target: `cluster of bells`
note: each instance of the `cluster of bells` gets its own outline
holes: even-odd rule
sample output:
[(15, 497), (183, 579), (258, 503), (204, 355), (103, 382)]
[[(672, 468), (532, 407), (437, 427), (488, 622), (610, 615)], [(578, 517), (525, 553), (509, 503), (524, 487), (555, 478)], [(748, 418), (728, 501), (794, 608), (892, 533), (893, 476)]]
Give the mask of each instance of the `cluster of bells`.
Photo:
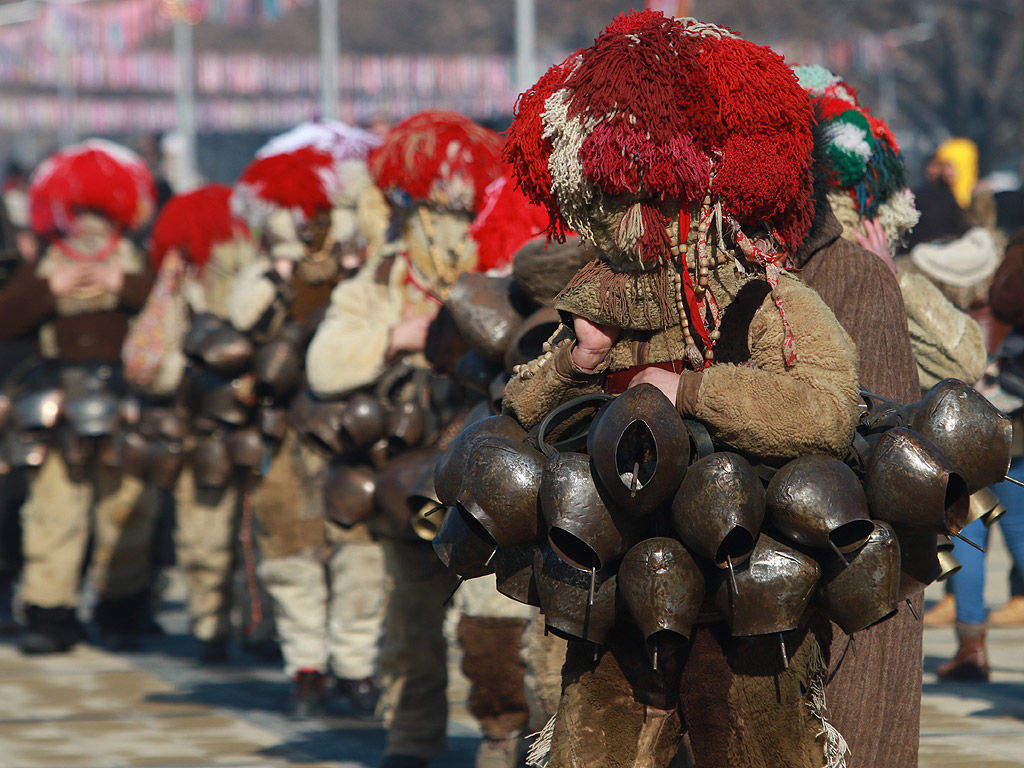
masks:
[(240, 332), (223, 319), (209, 312), (196, 315), (182, 345), (188, 365), (179, 400), (146, 408), (136, 428), (125, 434), (130, 450), (132, 473), (166, 487), (173, 487), (184, 463), (186, 436), (197, 435), (192, 455), (195, 482), (199, 488), (221, 488), (238, 472), (256, 474), (264, 464), (269, 446), (280, 443), (287, 426), (285, 406), (302, 385), (304, 352), (313, 331), (308, 325), (287, 323), (259, 343), (249, 334)]
[(105, 364), (76, 366), (62, 369), (48, 361), (42, 361), (13, 378), (8, 391), (0, 396), (0, 475), (14, 468), (36, 468), (41, 466), (54, 439), (60, 442), (67, 463), (71, 466), (82, 465), (95, 453), (106, 466), (117, 467), (131, 462), (131, 450), (123, 432), (139, 419), (139, 402), (128, 395), (123, 381), (113, 367)]
[(978, 493), (1004, 479), (1010, 460), (1010, 421), (965, 383), (947, 378), (917, 402), (903, 407), (864, 392), (864, 409), (847, 461), (815, 454), (773, 464), (716, 446), (701, 423), (681, 418), (668, 399), (650, 385), (637, 386), (616, 397), (589, 394), (556, 408), (530, 435), (507, 415), (491, 416), (465, 427), (436, 465), (435, 495), (445, 514), (432, 543), (442, 562), (463, 580), (495, 573), (499, 592), (541, 609), (550, 632), (601, 644), (617, 620), (632, 620), (642, 633), (656, 666), (659, 644), (688, 638), (696, 622), (724, 618), (735, 637), (778, 635), (787, 666), (783, 633), (798, 628), (815, 609), (851, 634), (884, 619), (930, 583), (949, 574), (948, 543), (973, 517), (998, 515), (997, 504)]
[[(387, 372), (372, 392), (357, 393), (340, 402), (315, 402), (305, 394), (298, 398), (309, 402), (310, 418), (302, 418), (300, 429), (313, 444), (320, 444), (334, 457), (325, 484), (325, 515), (333, 522), (348, 528), (380, 512), (390, 535), (413, 539), (431, 540), (438, 529), (438, 517), (431, 514), (438, 506), (433, 485), (434, 470), (441, 453), (432, 438), (456, 416), (449, 406), (464, 407), (464, 397), (454, 403), (446, 402), (447, 380), (410, 366), (400, 365)], [(509, 372), (542, 354), (544, 344), (558, 326), (558, 314), (547, 308), (565, 280), (550, 281), (550, 269), (544, 286), (531, 290), (531, 280), (466, 273), (457, 279), (445, 304), (454, 329), (470, 349), (455, 363), (454, 380), (483, 399), (471, 413), (470, 421), (498, 412)], [(561, 267), (567, 280), (573, 271)]]

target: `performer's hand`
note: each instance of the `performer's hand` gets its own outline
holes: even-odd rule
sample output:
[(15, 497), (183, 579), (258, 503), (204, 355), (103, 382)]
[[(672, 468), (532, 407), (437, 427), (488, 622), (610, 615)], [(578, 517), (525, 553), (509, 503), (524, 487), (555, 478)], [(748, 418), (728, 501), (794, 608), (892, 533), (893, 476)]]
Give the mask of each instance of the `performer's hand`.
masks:
[(294, 270), (295, 262), (289, 259), (275, 259), (273, 263), (273, 268), (283, 280), (287, 281), (291, 279)]
[(580, 369), (591, 370), (597, 367), (605, 358), (619, 335), (619, 329), (613, 326), (602, 325), (586, 319), (577, 315), (573, 315), (573, 322), (577, 343), (572, 352), (572, 360)]
[(119, 294), (124, 286), (125, 275), (123, 270), (116, 266), (109, 264), (96, 264), (88, 266), (89, 283), (92, 286), (108, 293)]
[(55, 297), (64, 297), (91, 286), (93, 282), (88, 264), (70, 263), (59, 266), (48, 279), (50, 290)]
[(439, 305), (431, 305), (434, 307), (425, 313), (421, 310), (417, 311), (412, 305), (407, 305), (402, 319), (392, 331), (390, 344), (387, 357), (391, 357), (398, 353), (422, 351), (425, 347), (429, 327), (436, 316), (439, 309)]
[(651, 367), (642, 370), (633, 377), (628, 386), (630, 388), (645, 383), (653, 385), (667, 397), (675, 406), (680, 379), (680, 375), (661, 368)]
[(862, 235), (858, 230), (853, 230), (854, 236), (858, 244), (863, 248), (877, 255), (889, 268), (895, 274), (896, 270), (885, 231), (881, 224), (875, 219), (864, 219), (863, 226), (866, 234)]

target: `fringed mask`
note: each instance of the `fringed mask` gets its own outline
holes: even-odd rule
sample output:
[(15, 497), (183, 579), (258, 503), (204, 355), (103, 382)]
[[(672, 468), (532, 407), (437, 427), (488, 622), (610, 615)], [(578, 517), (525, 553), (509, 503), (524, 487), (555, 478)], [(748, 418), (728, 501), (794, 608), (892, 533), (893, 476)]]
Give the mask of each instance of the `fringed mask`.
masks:
[[(610, 271), (624, 275), (623, 280), (667, 291), (657, 302), (675, 304), (690, 361), (698, 368), (711, 362), (719, 313), (708, 279), (711, 271), (729, 260), (762, 271), (774, 289), (780, 270), (809, 231), (813, 215), (811, 167), (811, 107), (792, 73), (776, 53), (741, 39), (729, 29), (688, 19), (671, 19), (658, 12), (645, 11), (619, 16), (587, 47), (550, 69), (521, 99), (507, 139), (506, 160), (514, 166), (523, 192), (550, 212), (550, 233), (558, 239), (570, 228), (594, 243), (604, 263), (602, 279), (615, 291)], [(795, 360), (787, 325), (787, 360)], [(635, 287), (617, 291), (625, 302)]]

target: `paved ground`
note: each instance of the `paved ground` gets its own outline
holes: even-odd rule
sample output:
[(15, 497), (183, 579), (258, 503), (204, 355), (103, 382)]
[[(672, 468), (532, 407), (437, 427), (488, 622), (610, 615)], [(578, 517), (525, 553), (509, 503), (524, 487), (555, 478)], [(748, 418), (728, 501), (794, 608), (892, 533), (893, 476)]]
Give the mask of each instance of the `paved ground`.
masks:
[[(315, 723), (294, 723), (278, 715), (288, 688), (277, 669), (237, 651), (230, 665), (215, 669), (198, 668), (191, 660), (192, 645), (184, 635), (184, 615), (179, 601), (172, 600), (161, 619), (169, 633), (145, 653), (114, 656), (87, 645), (64, 657), (24, 659), (10, 643), (0, 643), (0, 768), (275, 768), (282, 765), (309, 768), (360, 768), (376, 766), (385, 742), (378, 722), (354, 719), (341, 702), (333, 702), (331, 716)], [(952, 629), (928, 629), (925, 634), (925, 675), (920, 768), (1007, 768), (1024, 765), (1024, 629), (994, 630), (989, 638), (994, 680), (988, 684), (937, 684), (933, 669), (955, 651)], [(449, 751), (435, 763), (440, 768), (471, 768), (478, 735), (463, 708), (454, 707)], [(1006, 599), (1008, 561), (1000, 540), (994, 536), (987, 601), (997, 607)], [(461, 702), (466, 686), (453, 665), (451, 699)], [(931, 589), (927, 596), (937, 600), (942, 589)]]

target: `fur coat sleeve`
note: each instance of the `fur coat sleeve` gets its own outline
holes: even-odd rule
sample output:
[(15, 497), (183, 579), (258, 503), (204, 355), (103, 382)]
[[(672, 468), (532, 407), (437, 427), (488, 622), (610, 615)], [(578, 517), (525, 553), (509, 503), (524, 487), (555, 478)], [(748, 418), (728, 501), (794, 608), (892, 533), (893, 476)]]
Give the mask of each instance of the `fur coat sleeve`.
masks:
[(364, 268), (363, 272), (351, 279), (339, 283), (332, 293), (329, 307), (309, 345), (306, 361), (307, 378), (313, 392), (321, 397), (334, 397), (372, 383), (381, 375), (385, 367), (392, 329), (401, 319), (405, 306), (404, 292), (394, 278), (397, 269), (392, 269), (391, 279), (384, 281), (376, 279), (374, 269)]
[(784, 330), (780, 313), (769, 294), (757, 311), (749, 328), (750, 365), (718, 364), (704, 370), (693, 415), (705, 423), (714, 437), (731, 447), (763, 457), (789, 457), (819, 453), (841, 457), (846, 453), (856, 425), (860, 399), (857, 373), (858, 357), (850, 339), (821, 299), (811, 290), (794, 279), (783, 277), (777, 290), (795, 337), (796, 364), (786, 367), (783, 355)]
[(549, 351), (524, 366), (507, 384), (503, 404), (503, 412), (515, 418), (528, 430), (537, 425), (551, 409), (576, 396), (603, 391), (604, 375), (609, 368), (608, 359), (592, 371), (583, 371), (572, 361), (571, 353), (576, 341), (569, 339), (567, 326), (561, 325), (552, 337), (554, 344)]
[(922, 391), (927, 390), (943, 379), (951, 377), (972, 384), (978, 381), (984, 372), (987, 357), (983, 334), (977, 322), (948, 301), (939, 289), (925, 275), (901, 270), (898, 277), (907, 314), (910, 339)]
[(274, 282), (268, 275), (273, 266), (265, 256), (254, 260), (239, 271), (233, 282), (228, 299), (228, 318), (234, 328), (243, 332), (248, 332), (257, 324), (274, 301), (278, 289)]

